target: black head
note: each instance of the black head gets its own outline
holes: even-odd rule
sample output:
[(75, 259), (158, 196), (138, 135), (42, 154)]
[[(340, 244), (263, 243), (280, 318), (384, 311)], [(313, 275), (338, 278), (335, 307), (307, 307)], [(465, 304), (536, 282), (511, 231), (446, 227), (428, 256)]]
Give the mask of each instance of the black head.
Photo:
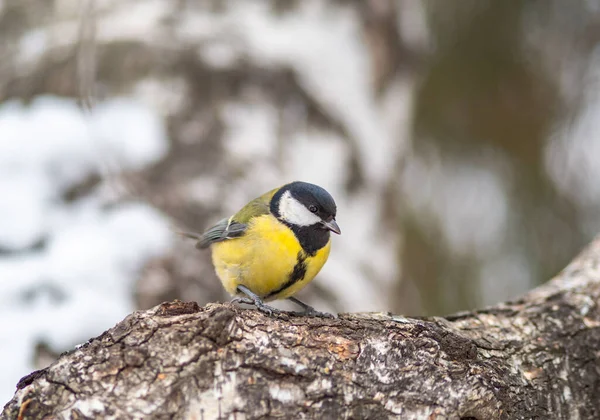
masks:
[(276, 217), (292, 227), (307, 227), (340, 233), (340, 229), (335, 220), (337, 210), (335, 202), (329, 193), (324, 189), (316, 185), (304, 182), (297, 181), (285, 185), (276, 193), (271, 201), (271, 211)]

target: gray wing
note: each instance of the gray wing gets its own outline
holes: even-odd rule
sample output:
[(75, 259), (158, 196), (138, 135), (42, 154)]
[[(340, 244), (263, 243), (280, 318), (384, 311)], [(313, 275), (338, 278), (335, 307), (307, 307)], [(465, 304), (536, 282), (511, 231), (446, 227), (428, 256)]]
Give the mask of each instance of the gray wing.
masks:
[(225, 240), (242, 236), (248, 225), (232, 221), (228, 218), (226, 218), (221, 220), (201, 234), (185, 232), (180, 232), (180, 235), (197, 240), (196, 248), (201, 249), (208, 248), (211, 244)]

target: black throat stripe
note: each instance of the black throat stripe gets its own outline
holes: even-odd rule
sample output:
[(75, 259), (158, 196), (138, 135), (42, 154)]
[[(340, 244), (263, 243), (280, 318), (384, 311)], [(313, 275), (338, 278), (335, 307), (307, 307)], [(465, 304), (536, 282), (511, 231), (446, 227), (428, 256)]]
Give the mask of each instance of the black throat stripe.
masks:
[(289, 274), (288, 279), (281, 287), (269, 293), (265, 298), (269, 298), (278, 294), (285, 290), (304, 278), (307, 270), (306, 257), (305, 252), (299, 251), (297, 255), (297, 261), (291, 273)]
[(327, 244), (330, 238), (330, 231), (321, 227), (313, 225), (309, 226), (298, 226), (285, 223), (294, 233), (304, 251), (310, 256), (314, 256), (317, 252)]

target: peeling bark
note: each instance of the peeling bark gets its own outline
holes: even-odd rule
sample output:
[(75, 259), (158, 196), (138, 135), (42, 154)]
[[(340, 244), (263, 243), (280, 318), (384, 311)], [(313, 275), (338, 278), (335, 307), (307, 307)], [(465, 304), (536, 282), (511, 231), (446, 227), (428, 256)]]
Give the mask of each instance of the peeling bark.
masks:
[(600, 239), (554, 279), (517, 300), (481, 310), (440, 317), (417, 319), (383, 313), (341, 314), (337, 320), (284, 316), (271, 317), (229, 304), (211, 304), (201, 309), (196, 303), (171, 302), (162, 304), (152, 310), (135, 312), (104, 334), (61, 356), (57, 362), (22, 379), (12, 400), (5, 406), (0, 419), (83, 418), (173, 418), (206, 419), (301, 418), (506, 419), (600, 419)]

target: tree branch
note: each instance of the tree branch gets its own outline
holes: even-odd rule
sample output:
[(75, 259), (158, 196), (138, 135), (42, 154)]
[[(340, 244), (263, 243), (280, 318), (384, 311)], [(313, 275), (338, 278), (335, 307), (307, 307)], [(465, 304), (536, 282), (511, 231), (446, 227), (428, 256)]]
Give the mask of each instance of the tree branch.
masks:
[(600, 418), (600, 308), (600, 239), (594, 243), (552, 281), (515, 301), (472, 312), (465, 312), (442, 318), (408, 318), (385, 313), (341, 314), (337, 320), (282, 316), (269, 318), (255, 310), (247, 310), (228, 304), (212, 304), (200, 309), (196, 303), (171, 302), (147, 311), (137, 311), (100, 336), (61, 357), (49, 367), (26, 376), (19, 382), (15, 396), (5, 407), (0, 419), (81, 418), (182, 418), (208, 419), (223, 418), (378, 418), (433, 419)]

